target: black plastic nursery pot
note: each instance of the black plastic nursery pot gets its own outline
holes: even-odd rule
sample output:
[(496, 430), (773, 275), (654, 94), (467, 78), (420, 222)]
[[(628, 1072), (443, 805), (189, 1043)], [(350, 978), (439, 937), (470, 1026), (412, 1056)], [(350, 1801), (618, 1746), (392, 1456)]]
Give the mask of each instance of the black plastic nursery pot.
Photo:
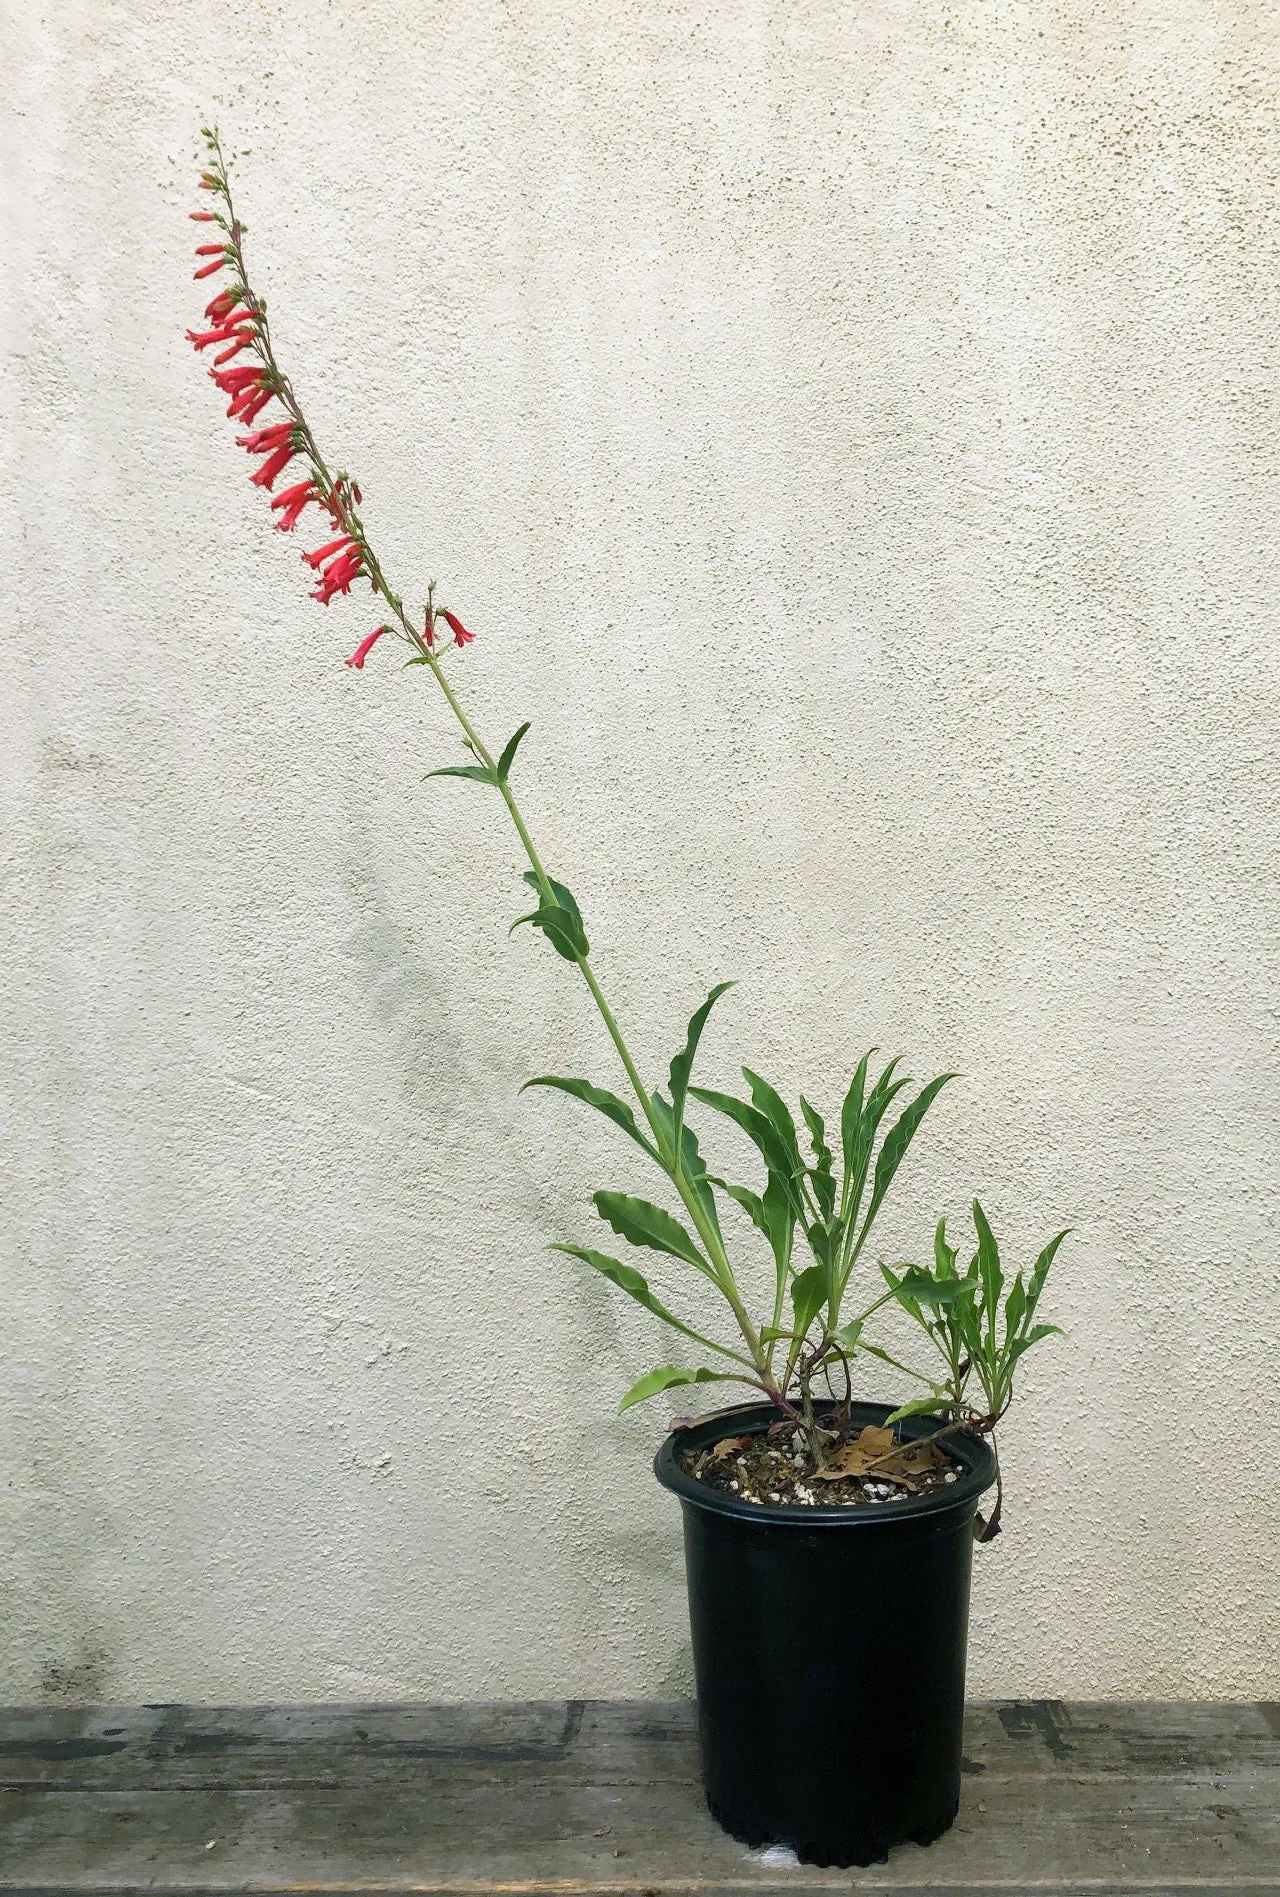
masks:
[[(683, 1471), (683, 1456), (729, 1435), (758, 1434), (780, 1419), (772, 1405), (715, 1415), (668, 1435), (654, 1462), (656, 1476), (681, 1499), (703, 1776), (710, 1812), (728, 1832), (749, 1845), (786, 1844), (806, 1863), (846, 1866), (879, 1862), (896, 1843), (930, 1843), (950, 1826), (958, 1809), (973, 1520), (979, 1498), (995, 1481), (995, 1460), (987, 1443), (962, 1433), (946, 1439), (947, 1452), (961, 1467), (956, 1483), (902, 1500), (863, 1506), (758, 1505), (719, 1493)], [(854, 1424), (883, 1424), (892, 1407), (866, 1403), (853, 1405)], [(904, 1436), (929, 1435), (937, 1421), (913, 1417), (901, 1425)]]

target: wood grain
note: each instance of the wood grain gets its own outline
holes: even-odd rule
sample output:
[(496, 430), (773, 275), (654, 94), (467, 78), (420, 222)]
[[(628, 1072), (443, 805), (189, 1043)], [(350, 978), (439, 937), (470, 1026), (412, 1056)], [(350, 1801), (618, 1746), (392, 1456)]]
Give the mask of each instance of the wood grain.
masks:
[(1042, 1701), (973, 1705), (966, 1720), (966, 1792), (954, 1830), (928, 1850), (905, 1846), (884, 1865), (853, 1872), (772, 1866), (724, 1835), (702, 1808), (692, 1707), (683, 1703), (247, 1708), (30, 1709), (0, 1713), (0, 1890), (9, 1893), (264, 1893), (420, 1892), (452, 1897), (645, 1897), (725, 1897), (751, 1891), (927, 1893), (1081, 1893), (1081, 1897), (1280, 1896), (1280, 1710), (1274, 1705), (1084, 1705)]

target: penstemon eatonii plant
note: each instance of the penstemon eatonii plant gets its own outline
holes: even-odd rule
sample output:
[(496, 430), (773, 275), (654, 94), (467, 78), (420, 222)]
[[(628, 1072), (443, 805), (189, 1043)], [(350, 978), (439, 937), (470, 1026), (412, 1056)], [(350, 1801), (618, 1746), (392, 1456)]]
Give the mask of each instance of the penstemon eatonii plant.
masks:
[[(692, 1085), (692, 1069), (710, 1011), (731, 983), (717, 985), (690, 1020), (684, 1045), (671, 1061), (665, 1092), (646, 1085), (599, 983), (579, 907), (568, 888), (548, 874), (510, 782), (526, 723), (496, 752), (481, 740), (445, 668), (473, 636), (429, 584), (421, 616), (411, 615), (389, 583), (370, 545), (360, 513), (361, 490), (347, 473), (330, 470), (273, 350), (265, 301), (250, 285), (223, 152), (216, 131), (204, 127), (206, 208), (190, 214), (212, 238), (198, 247), (196, 278), (223, 277), (205, 312), (208, 328), (187, 333), (197, 351), (213, 350), (210, 378), (229, 400), (227, 415), (251, 431), (236, 439), (259, 462), (251, 481), (271, 494), (277, 529), (290, 532), (313, 509), (324, 543), (302, 557), (317, 580), (311, 596), (325, 605), (364, 580), (386, 613), (345, 662), (360, 671), (376, 643), (387, 635), (409, 647), (408, 665), (427, 669), (457, 721), (472, 761), (428, 774), (474, 781), (501, 796), (525, 854), (533, 908), (511, 925), (531, 924), (583, 978), (622, 1067), (632, 1100), (582, 1079), (543, 1074), (525, 1085), (558, 1089), (605, 1115), (664, 1177), (686, 1220), (652, 1201), (609, 1189), (594, 1194), (595, 1209), (617, 1237), (680, 1262), (713, 1286), (731, 1319), (730, 1341), (694, 1327), (667, 1307), (635, 1266), (586, 1245), (555, 1246), (597, 1271), (712, 1359), (715, 1367), (663, 1365), (642, 1376), (621, 1398), (622, 1410), (678, 1385), (736, 1381), (760, 1392), (804, 1434), (816, 1464), (848, 1413), (855, 1360), (869, 1355), (924, 1383), (927, 1393), (893, 1413), (939, 1415), (939, 1435), (962, 1427), (990, 1435), (1009, 1405), (1016, 1361), (1053, 1327), (1032, 1322), (1060, 1233), (1007, 1292), (994, 1237), (976, 1201), (977, 1253), (964, 1274), (939, 1225), (932, 1267), (880, 1265), (884, 1287), (862, 1304), (849, 1290), (881, 1207), (924, 1117), (951, 1073), (914, 1088), (892, 1059), (876, 1074), (865, 1054), (844, 1097), (834, 1151), (822, 1117), (806, 1099), (799, 1100), (807, 1145), (787, 1105), (766, 1079), (744, 1067), (749, 1099)], [(710, 1172), (688, 1113), (692, 1101), (737, 1125), (756, 1149), (765, 1172), (759, 1191)], [(762, 1315), (750, 1310), (719, 1219), (722, 1200), (737, 1205), (764, 1240), (772, 1260), (772, 1298)], [(916, 1321), (942, 1357), (941, 1377), (922, 1376), (870, 1339), (866, 1326), (891, 1301)], [(832, 1411), (815, 1412), (814, 1379), (821, 1372), (831, 1392), (833, 1371), (844, 1380)], [(303, 471), (277, 494), (276, 480)]]

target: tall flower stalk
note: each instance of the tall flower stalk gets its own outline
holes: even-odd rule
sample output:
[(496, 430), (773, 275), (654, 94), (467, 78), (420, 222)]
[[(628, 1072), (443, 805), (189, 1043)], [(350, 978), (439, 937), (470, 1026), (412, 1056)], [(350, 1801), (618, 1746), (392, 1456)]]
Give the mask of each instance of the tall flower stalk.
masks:
[[(225, 157), (215, 129), (203, 129), (207, 160), (200, 181), (208, 206), (191, 214), (209, 240), (197, 245), (195, 279), (222, 278), (205, 311), (206, 328), (187, 332), (197, 352), (211, 351), (209, 376), (228, 401), (227, 415), (245, 430), (236, 440), (256, 462), (251, 481), (268, 494), (281, 533), (314, 523), (321, 543), (301, 556), (314, 581), (310, 596), (325, 606), (364, 583), (378, 599), (381, 617), (345, 662), (361, 671), (377, 643), (388, 636), (408, 648), (408, 665), (426, 668), (456, 720), (473, 761), (429, 773), (472, 780), (498, 791), (529, 864), (525, 877), (536, 906), (517, 921), (532, 924), (581, 975), (613, 1046), (635, 1104), (585, 1080), (545, 1074), (525, 1084), (559, 1089), (601, 1112), (666, 1175), (693, 1230), (657, 1204), (613, 1190), (594, 1194), (595, 1209), (618, 1236), (694, 1268), (713, 1285), (731, 1312), (738, 1335), (731, 1345), (709, 1337), (670, 1311), (635, 1267), (590, 1247), (557, 1246), (596, 1269), (670, 1327), (715, 1357), (717, 1368), (663, 1365), (641, 1378), (623, 1398), (622, 1408), (683, 1382), (738, 1381), (758, 1390), (806, 1432), (820, 1457), (823, 1432), (813, 1414), (813, 1377), (843, 1370), (847, 1406), (851, 1362), (865, 1352), (924, 1382), (930, 1394), (903, 1410), (945, 1407), (954, 1426), (992, 1427), (993, 1418), (965, 1406), (972, 1326), (940, 1317), (993, 1282), (987, 1265), (969, 1276), (912, 1266), (883, 1271), (884, 1288), (853, 1318), (844, 1309), (848, 1288), (885, 1195), (928, 1109), (952, 1075), (943, 1074), (894, 1107), (909, 1082), (892, 1061), (875, 1077), (865, 1055), (843, 1101), (836, 1155), (819, 1112), (801, 1099), (808, 1153), (789, 1108), (768, 1081), (744, 1067), (750, 1099), (692, 1086), (694, 1060), (710, 1011), (731, 983), (717, 985), (690, 1020), (685, 1042), (670, 1064), (666, 1092), (647, 1086), (594, 969), (580, 910), (571, 892), (548, 872), (512, 786), (512, 771), (527, 722), (497, 751), (483, 741), (446, 668), (473, 637), (454, 609), (438, 604), (433, 581), (420, 619), (407, 611), (373, 551), (361, 514), (362, 491), (348, 473), (330, 468), (274, 350), (265, 300), (251, 285)], [(717, 1201), (743, 1210), (773, 1255), (774, 1293), (767, 1322), (753, 1320), (726, 1246)], [(762, 1191), (737, 1185), (709, 1171), (687, 1113), (692, 1100), (734, 1123), (755, 1148), (766, 1174)], [(938, 1383), (909, 1369), (863, 1335), (871, 1315), (891, 1300), (916, 1317), (943, 1355), (947, 1376)], [(1043, 1255), (1033, 1274), (1034, 1295), (1018, 1291), (1018, 1314), (1029, 1319), (1047, 1268)], [(809, 1264), (793, 1256), (798, 1233), (808, 1246)], [(987, 1396), (1007, 1399), (998, 1377)]]

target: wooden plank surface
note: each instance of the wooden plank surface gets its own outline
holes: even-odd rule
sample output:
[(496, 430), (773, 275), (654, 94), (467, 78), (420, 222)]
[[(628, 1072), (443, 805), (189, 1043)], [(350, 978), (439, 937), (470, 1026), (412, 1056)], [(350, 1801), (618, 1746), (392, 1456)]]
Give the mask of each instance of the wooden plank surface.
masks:
[(903, 1847), (884, 1865), (851, 1872), (793, 1867), (750, 1852), (721, 1833), (701, 1804), (693, 1711), (686, 1703), (251, 1708), (33, 1709), (0, 1713), (0, 1891), (7, 1893), (271, 1893), (420, 1892), (442, 1897), (733, 1897), (753, 1892), (1002, 1893), (1002, 1897), (1079, 1893), (1084, 1897), (1280, 1897), (1280, 1706), (1239, 1704), (1068, 1705), (1048, 1701), (971, 1706), (966, 1725), (965, 1795), (955, 1828), (931, 1848)]

